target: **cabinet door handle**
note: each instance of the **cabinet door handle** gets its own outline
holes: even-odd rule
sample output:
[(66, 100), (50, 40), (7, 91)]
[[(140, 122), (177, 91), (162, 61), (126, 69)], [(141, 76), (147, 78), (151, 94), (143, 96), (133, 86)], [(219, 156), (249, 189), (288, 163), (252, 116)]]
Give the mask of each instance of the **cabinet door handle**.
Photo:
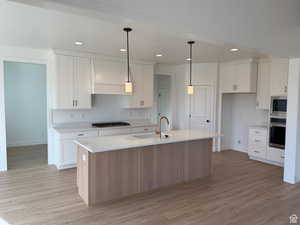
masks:
[(254, 152), (256, 153), (260, 153), (260, 151), (255, 150)]
[(286, 157), (282, 156), (281, 155), (281, 159), (284, 159)]
[(141, 101), (140, 102), (140, 106), (144, 106), (144, 100), (143, 100)]
[(75, 107), (75, 100), (73, 100), (73, 107)]
[(284, 86), (284, 92), (287, 93), (287, 86)]
[(84, 136), (84, 134), (78, 134), (78, 136)]
[(77, 99), (76, 101), (75, 99), (75, 105), (77, 108), (78, 103)]
[(260, 142), (260, 140), (255, 139), (255, 142)]

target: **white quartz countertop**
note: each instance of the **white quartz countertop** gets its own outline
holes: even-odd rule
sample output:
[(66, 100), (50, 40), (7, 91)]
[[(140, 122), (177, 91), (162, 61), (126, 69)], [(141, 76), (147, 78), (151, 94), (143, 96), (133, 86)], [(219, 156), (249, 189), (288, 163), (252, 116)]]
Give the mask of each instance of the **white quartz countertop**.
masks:
[(128, 126), (123, 126), (105, 127), (104, 128), (94, 127), (92, 126), (92, 122), (90, 123), (74, 123), (62, 124), (54, 126), (54, 128), (57, 132), (61, 133), (65, 133), (81, 131), (95, 130), (104, 129), (123, 129), (137, 127), (142, 127), (149, 126), (147, 127), (153, 126), (154, 127), (158, 125), (148, 121), (125, 121), (123, 122), (128, 122), (131, 124)]
[(188, 141), (206, 139), (212, 138), (220, 136), (219, 134), (195, 130), (175, 130), (167, 133), (171, 136), (168, 138), (164, 138), (160, 139), (159, 135), (155, 135), (154, 133), (138, 134), (123, 135), (113, 136), (102, 136), (95, 138), (86, 138), (88, 139), (73, 141), (77, 144), (81, 146), (89, 151), (93, 153), (97, 152), (101, 152), (118, 150), (139, 147), (155, 145)]

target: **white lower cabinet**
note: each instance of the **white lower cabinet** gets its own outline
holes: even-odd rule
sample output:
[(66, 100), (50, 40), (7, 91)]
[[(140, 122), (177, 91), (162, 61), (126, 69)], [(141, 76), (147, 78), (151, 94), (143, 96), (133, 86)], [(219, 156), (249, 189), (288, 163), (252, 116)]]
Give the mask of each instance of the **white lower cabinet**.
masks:
[(249, 156), (252, 156), (264, 159), (266, 158), (267, 142), (267, 130), (268, 129), (264, 128), (252, 127), (254, 128), (249, 128), (248, 147), (248, 152)]
[(283, 164), (284, 162), (284, 150), (276, 148), (269, 147), (268, 151), (267, 152), (267, 160), (273, 161), (274, 162)]
[(251, 159), (258, 160), (267, 163), (274, 164), (280, 166), (282, 166), (284, 162), (284, 150), (270, 147), (268, 145), (268, 132), (267, 127), (250, 127), (249, 129), (248, 144), (248, 154), (250, 158)]
[(56, 165), (58, 169), (64, 169), (76, 167), (77, 161), (77, 146), (74, 142), (74, 140), (78, 140), (91, 137), (116, 135), (140, 133), (155, 132), (155, 126), (138, 126), (140, 127), (135, 127), (113, 128), (108, 128), (91, 130), (73, 131), (60, 133), (56, 132), (55, 136), (56, 150), (58, 159)]
[(57, 133), (56, 135), (57, 151), (59, 159), (57, 161), (57, 168), (60, 169), (64, 169), (69, 168), (76, 167), (77, 159), (77, 146), (74, 142), (74, 140), (85, 139), (83, 138), (93, 137), (97, 137), (98, 135), (98, 130), (82, 130), (84, 131), (71, 132), (61, 133)]
[(61, 163), (62, 167), (68, 167), (72, 165), (76, 164), (77, 160), (77, 156), (76, 151), (77, 150), (76, 145), (74, 142), (74, 140), (62, 140), (61, 143)]

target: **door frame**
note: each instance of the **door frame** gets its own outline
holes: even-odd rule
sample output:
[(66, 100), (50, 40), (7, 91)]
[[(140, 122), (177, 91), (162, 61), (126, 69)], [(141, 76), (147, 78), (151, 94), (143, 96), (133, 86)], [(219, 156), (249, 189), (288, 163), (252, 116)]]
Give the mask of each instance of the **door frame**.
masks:
[[(168, 118), (170, 122), (170, 129), (174, 128), (174, 124), (173, 119), (177, 117), (174, 116), (176, 109), (176, 102), (174, 97), (175, 87), (175, 78), (173, 74), (169, 73), (163, 73), (157, 72), (159, 73), (154, 73), (154, 83), (155, 81), (155, 76), (160, 75), (164, 76), (168, 76), (170, 79), (171, 84), (170, 91), (171, 105), (171, 109), (170, 118)], [(157, 93), (155, 93), (158, 90), (154, 90), (154, 101), (155, 107), (153, 111), (154, 111), (153, 115), (153, 119), (152, 119), (154, 123), (155, 123), (159, 122), (157, 120), (158, 105), (157, 98)], [(156, 85), (158, 84), (153, 84)]]
[[(48, 51), (31, 49), (24, 48), (10, 47), (1, 47), (0, 50), (1, 53), (0, 58), (0, 134), (1, 132), (0, 139), (0, 171), (7, 171), (7, 154), (6, 131), (5, 103), (4, 82), (4, 78), (5, 74), (4, 67), (4, 62), (10, 61), (13, 62), (26, 63), (39, 64), (46, 65), (46, 79), (47, 85), (46, 83), (47, 101), (47, 142), (50, 143), (51, 128), (50, 130), (51, 122), (51, 115), (50, 104), (51, 100), (50, 96), (50, 64), (48, 58)], [(53, 164), (53, 153), (48, 150), (48, 164)]]

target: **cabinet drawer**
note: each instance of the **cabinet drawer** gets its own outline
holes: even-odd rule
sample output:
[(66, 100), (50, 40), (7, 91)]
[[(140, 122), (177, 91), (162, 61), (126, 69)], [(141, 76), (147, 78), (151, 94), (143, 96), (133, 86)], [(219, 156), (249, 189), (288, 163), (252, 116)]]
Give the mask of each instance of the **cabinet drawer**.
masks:
[(78, 131), (74, 132), (66, 133), (61, 134), (60, 137), (62, 139), (75, 139), (87, 137), (97, 137), (98, 135), (98, 130), (81, 130), (83, 131)]
[(155, 127), (134, 127), (136, 128), (132, 128), (131, 132), (133, 133), (137, 133), (150, 132), (154, 132), (155, 131)]
[(248, 154), (251, 156), (258, 157), (264, 159), (266, 158), (266, 148), (257, 148), (253, 146), (249, 146), (248, 150)]
[(260, 129), (250, 128), (249, 131), (249, 137), (254, 137), (254, 138), (258, 136), (265, 136), (263, 137), (267, 138), (267, 129)]
[(280, 163), (284, 163), (284, 150), (275, 148), (269, 148), (267, 152), (267, 158), (268, 160)]
[(250, 145), (259, 146), (266, 147), (267, 145), (267, 138), (263, 136), (254, 136), (256, 137), (250, 136), (248, 140), (248, 144)]
[(131, 133), (131, 128), (120, 128), (118, 129), (103, 129), (99, 131), (99, 135), (102, 136), (116, 135), (129, 134)]

